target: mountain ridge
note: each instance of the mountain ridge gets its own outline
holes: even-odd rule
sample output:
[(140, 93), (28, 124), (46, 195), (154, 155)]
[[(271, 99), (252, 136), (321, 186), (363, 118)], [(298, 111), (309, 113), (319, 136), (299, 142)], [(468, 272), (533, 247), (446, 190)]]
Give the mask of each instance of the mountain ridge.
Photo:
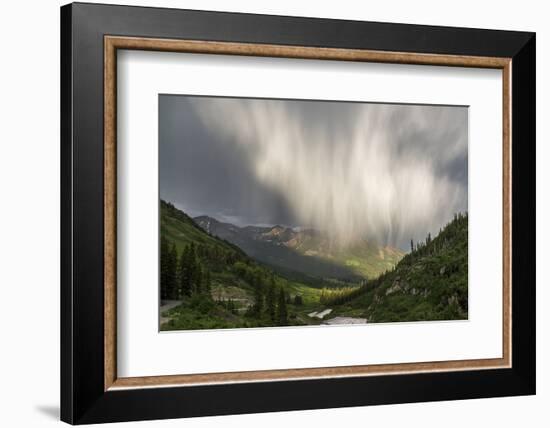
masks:
[(334, 307), (334, 315), (364, 317), (370, 322), (425, 321), (431, 320), (468, 319), (468, 213), (458, 213), (433, 239), (429, 233), (425, 241), (410, 245), (414, 248), (391, 270), (386, 272), (376, 279), (348, 292), (325, 290), (321, 297), (321, 302), (325, 305)]
[[(193, 219), (170, 203), (160, 200), (160, 224), (161, 228), (160, 253), (160, 282), (161, 302), (178, 302), (176, 306), (166, 310), (161, 310), (161, 330), (233, 328), (286, 325), (305, 325), (319, 323), (303, 314), (312, 306), (318, 306), (320, 290), (296, 280), (279, 275), (269, 267), (250, 257), (237, 246), (229, 242), (209, 234), (196, 224)], [(274, 303), (273, 293), (278, 293), (284, 302), (285, 312), (284, 319), (266, 313), (270, 300), (272, 307)], [(281, 301), (276, 306), (281, 307)]]
[(399, 249), (388, 246), (380, 246), (366, 240), (360, 240), (354, 245), (343, 248), (333, 245), (328, 237), (318, 230), (310, 228), (294, 228), (278, 224), (271, 226), (246, 226), (240, 227), (230, 223), (220, 221), (210, 216), (203, 215), (192, 218), (200, 227), (211, 234), (226, 240), (238, 246), (249, 255), (276, 268), (293, 270), (303, 274), (331, 279), (356, 282), (366, 278), (374, 278), (386, 270), (391, 269), (405, 254)]

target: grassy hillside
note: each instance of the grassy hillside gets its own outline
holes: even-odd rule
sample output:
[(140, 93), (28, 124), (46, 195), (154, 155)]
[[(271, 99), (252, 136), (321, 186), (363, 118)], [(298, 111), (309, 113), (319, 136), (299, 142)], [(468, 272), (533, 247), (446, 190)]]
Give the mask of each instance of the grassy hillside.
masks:
[[(316, 273), (322, 272), (325, 277), (340, 279), (360, 280), (364, 278), (375, 278), (385, 271), (393, 268), (405, 253), (396, 248), (379, 246), (373, 242), (366, 240), (361, 240), (348, 247), (341, 247), (333, 243), (319, 231), (309, 230), (290, 233), (285, 229), (281, 234), (277, 234), (277, 226), (269, 232), (262, 234), (267, 239), (278, 244), (292, 254), (291, 261), (288, 266), (296, 270), (303, 269), (298, 263), (303, 264), (306, 260), (315, 261), (312, 272)], [(326, 274), (317, 267), (323, 263), (332, 267), (333, 273), (329, 270)]]
[(375, 278), (385, 271), (393, 268), (405, 253), (396, 248), (390, 247), (379, 247), (367, 241), (351, 246), (349, 249), (329, 252), (320, 255), (322, 257), (344, 266), (351, 270), (356, 274), (366, 278)]
[(185, 246), (193, 242), (197, 244), (211, 245), (217, 247), (225, 251), (234, 251), (242, 255), (245, 255), (238, 247), (228, 242), (206, 234), (193, 220), (193, 219), (183, 212), (177, 209), (173, 205), (161, 200), (161, 209), (160, 211), (161, 219), (160, 223), (161, 227), (161, 235), (176, 245), (178, 252), (181, 252)]
[(369, 322), (388, 322), (403, 321), (468, 319), (468, 214), (458, 214), (433, 240), (429, 235), (425, 242), (417, 243), (411, 253), (407, 254), (394, 268), (373, 281), (368, 282), (361, 287), (347, 292), (336, 292), (326, 291), (321, 299), (325, 305), (334, 308), (334, 315), (362, 317), (367, 318)]
[(177, 300), (182, 302), (161, 314), (161, 330), (232, 328), (283, 325), (300, 325), (318, 323), (304, 315), (313, 307), (318, 307), (320, 290), (309, 287), (303, 283), (285, 278), (275, 273), (269, 268), (253, 260), (235, 245), (210, 235), (198, 226), (191, 218), (171, 204), (161, 201), (160, 211), (161, 237), (161, 296), (163, 300)]

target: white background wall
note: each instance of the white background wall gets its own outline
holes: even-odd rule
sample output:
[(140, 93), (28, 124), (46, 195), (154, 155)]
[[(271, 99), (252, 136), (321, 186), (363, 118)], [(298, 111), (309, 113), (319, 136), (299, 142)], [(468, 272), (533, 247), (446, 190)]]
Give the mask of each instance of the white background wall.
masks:
[[(0, 425), (8, 427), (40, 427), (58, 424), (59, 386), (59, 6), (64, 3), (57, 0), (27, 1), (4, 2), (0, 8), (1, 55), (0, 82), (0, 186), (2, 205), (0, 209), (0, 350)], [(548, 285), (550, 277), (546, 262), (549, 258), (549, 193), (545, 185), (550, 182), (550, 161), (548, 117), (549, 75), (550, 28), (544, 2), (532, 0), (514, 1), (479, 1), (463, 0), (459, 2), (392, 0), (381, 2), (361, 2), (356, 0), (312, 1), (281, 0), (266, 2), (239, 0), (197, 0), (191, 1), (150, 0), (124, 2), (128, 4), (304, 16), (537, 31), (537, 178), (537, 247), (538, 395), (533, 397), (508, 398), (327, 410), (146, 422), (140, 426), (228, 427), (333, 426), (373, 426), (442, 427), (497, 426), (501, 428), (523, 426), (535, 427), (548, 426), (550, 419), (546, 406), (550, 405), (549, 332), (549, 316), (543, 303), (549, 298)]]

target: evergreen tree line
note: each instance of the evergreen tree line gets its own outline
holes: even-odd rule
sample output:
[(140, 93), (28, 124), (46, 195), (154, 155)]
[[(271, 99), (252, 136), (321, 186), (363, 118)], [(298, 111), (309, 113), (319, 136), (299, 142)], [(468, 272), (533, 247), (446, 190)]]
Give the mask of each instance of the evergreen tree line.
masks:
[(161, 289), (161, 299), (180, 299), (186, 296), (191, 296), (195, 294), (203, 294), (209, 296), (211, 287), (211, 273), (197, 255), (197, 248), (193, 242), (185, 246), (181, 254), (179, 255), (175, 244), (170, 242), (162, 235), (161, 240), (160, 275)]
[(463, 213), (459, 212), (454, 215), (453, 220), (446, 224), (439, 232), (436, 238), (432, 239), (430, 232), (424, 241), (420, 241), (415, 244), (411, 238), (411, 252), (404, 256), (401, 262), (411, 264), (416, 260), (422, 257), (436, 254), (450, 245), (468, 226), (468, 212)]
[[(211, 271), (206, 266), (229, 266), (245, 281), (253, 288), (254, 303), (247, 309), (246, 316), (258, 319), (263, 319), (274, 325), (288, 325), (288, 311), (287, 304), (303, 305), (302, 296), (296, 294), (292, 300), (290, 294), (286, 293), (283, 286), (277, 286), (273, 272), (266, 270), (252, 262), (230, 251), (226, 251), (217, 247), (191, 243), (186, 245), (181, 253), (178, 253), (176, 245), (161, 235), (160, 279), (161, 283), (161, 299), (167, 299), (176, 300), (197, 295), (211, 296)], [(217, 301), (218, 304), (234, 314), (238, 314), (238, 307), (232, 299)]]
[(322, 288), (320, 295), (320, 303), (323, 305), (337, 305), (342, 304), (358, 296), (364, 292), (368, 289), (372, 288), (371, 284), (365, 280), (361, 284), (360, 286), (352, 287), (328, 288)]
[(246, 316), (257, 319), (261, 319), (273, 325), (279, 325), (281, 326), (288, 325), (289, 314), (287, 305), (293, 303), (296, 305), (303, 305), (303, 300), (301, 295), (295, 295), (293, 299), (289, 293), (285, 292), (284, 287), (276, 284), (274, 275), (271, 271), (268, 278), (264, 278), (261, 274), (253, 275), (251, 283), (253, 288), (254, 302), (247, 310)]
[(272, 272), (266, 284), (261, 275), (254, 275), (251, 282), (253, 288), (254, 298), (254, 302), (249, 308), (246, 315), (258, 319), (263, 318), (275, 325), (287, 325), (288, 321), (288, 314), (287, 303), (289, 299), (283, 287), (277, 287), (273, 273)]
[[(399, 263), (390, 270), (383, 273), (373, 280), (365, 281), (358, 287), (345, 287), (337, 289), (326, 289), (321, 290), (320, 303), (324, 305), (340, 305), (353, 300), (363, 294), (381, 285), (390, 274), (394, 272), (401, 263), (410, 265), (420, 258), (433, 255), (446, 248), (455, 239), (461, 234), (468, 225), (468, 213), (459, 213), (454, 214), (453, 220), (448, 223), (444, 228), (440, 230), (436, 238), (432, 239), (430, 232), (424, 241), (420, 241), (415, 244), (411, 238), (411, 252), (403, 257)], [(446, 273), (449, 274), (455, 272), (459, 269), (459, 265), (451, 265), (447, 267)]]

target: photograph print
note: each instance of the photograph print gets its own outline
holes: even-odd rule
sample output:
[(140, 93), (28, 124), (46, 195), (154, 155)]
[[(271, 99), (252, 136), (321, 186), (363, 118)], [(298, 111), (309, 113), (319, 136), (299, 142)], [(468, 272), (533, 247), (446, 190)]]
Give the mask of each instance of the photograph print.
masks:
[(311, 100), (241, 98), (160, 94), (159, 99), (159, 241), (160, 331), (298, 326), (320, 326), (402, 322), (468, 320), (468, 106), (424, 105)]

